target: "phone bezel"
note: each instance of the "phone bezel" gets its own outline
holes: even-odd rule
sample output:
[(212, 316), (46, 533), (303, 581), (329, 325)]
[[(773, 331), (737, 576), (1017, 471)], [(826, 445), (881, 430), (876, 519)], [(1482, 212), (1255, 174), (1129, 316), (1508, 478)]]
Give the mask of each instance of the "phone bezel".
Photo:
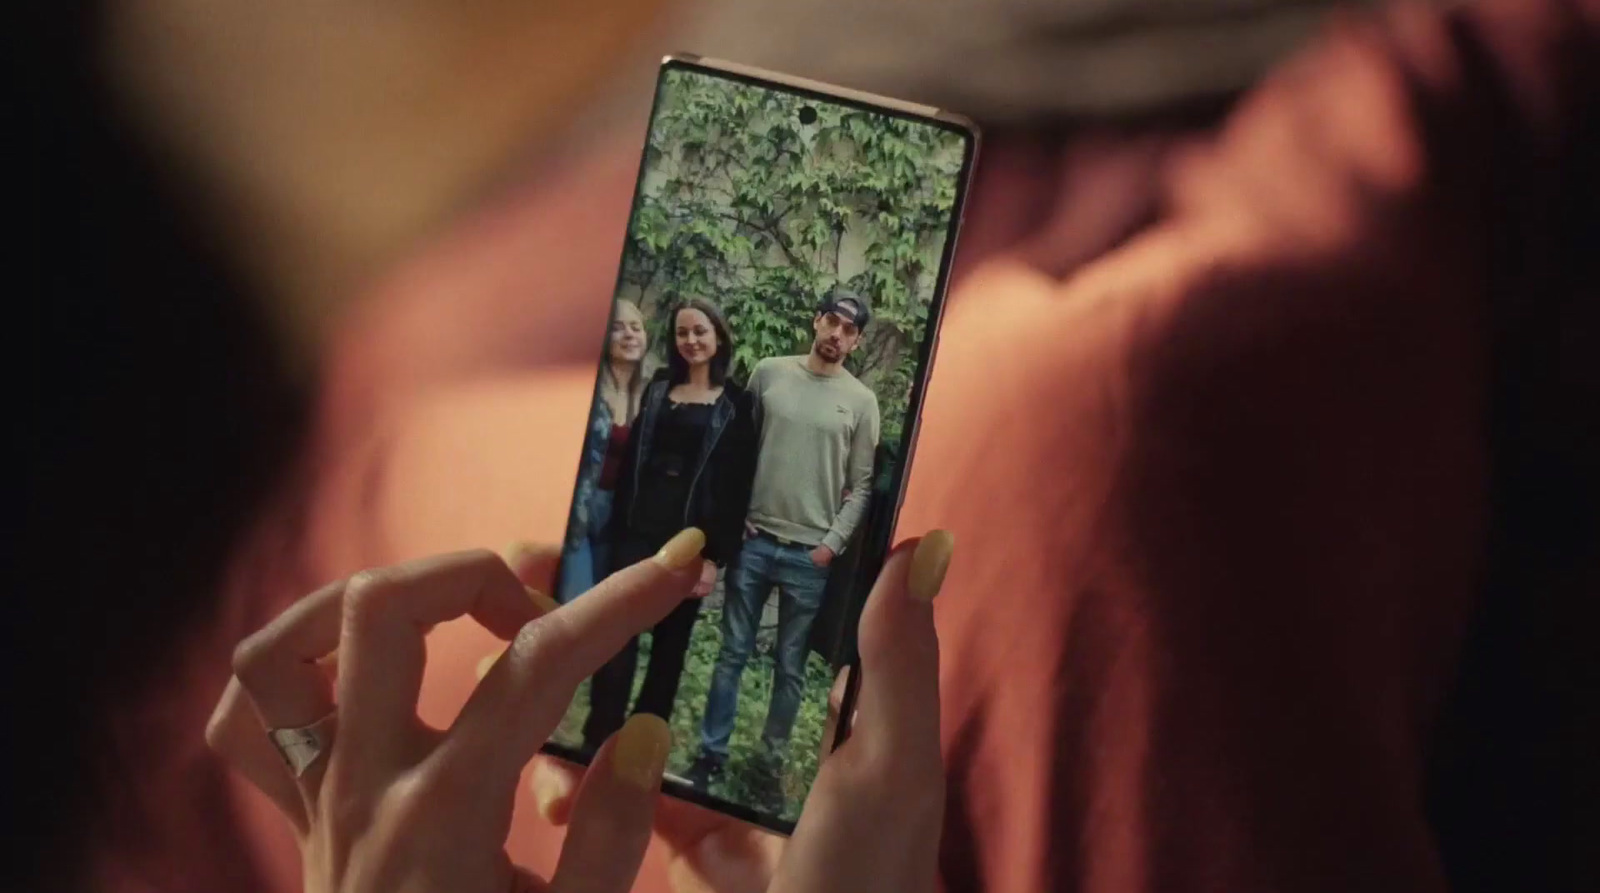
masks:
[[(679, 52), (664, 57), (658, 69), (655, 94), (647, 121), (653, 122), (660, 103), (664, 75), (675, 69), (691, 70), (835, 104), (935, 126), (962, 137), (964, 148), (950, 224), (929, 304), (927, 328), (919, 342), (918, 370), (909, 393), (906, 410), (908, 431), (903, 434), (904, 450), (895, 481), (894, 505), (874, 544), (876, 550), (887, 556), (899, 518), (921, 430), (923, 405), (940, 339), (951, 268), (963, 222), (970, 187), (981, 144), (981, 131), (973, 120), (953, 112), (733, 62)], [(785, 836), (792, 834), (795, 823), (766, 815), (734, 802), (721, 799), (667, 778), (663, 782), (663, 793)], [(859, 654), (854, 648), (845, 663), (849, 671), (830, 754), (848, 739), (861, 679)], [(541, 752), (574, 764), (587, 767), (589, 760), (579, 749), (547, 741)], [(845, 616), (858, 618), (871, 586), (853, 594)], [(648, 153), (642, 151), (632, 199), (636, 203), (647, 171)], [(874, 579), (881, 567), (856, 569), (861, 578)], [(613, 297), (622, 284), (623, 258), (619, 258)], [(599, 394), (599, 375), (597, 371), (595, 396)]]

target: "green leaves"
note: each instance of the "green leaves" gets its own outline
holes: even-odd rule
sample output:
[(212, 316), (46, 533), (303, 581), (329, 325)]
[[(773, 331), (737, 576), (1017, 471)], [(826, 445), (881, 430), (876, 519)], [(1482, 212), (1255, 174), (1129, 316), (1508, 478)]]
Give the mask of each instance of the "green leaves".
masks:
[[(759, 358), (808, 350), (814, 312), (824, 294), (842, 282), (862, 291), (873, 304), (874, 321), (848, 366), (881, 396), (886, 437), (898, 436), (901, 413), (886, 399), (906, 397), (953, 208), (962, 147), (959, 137), (935, 127), (681, 70), (667, 73), (652, 126), (644, 186), (628, 237), (623, 280), (639, 289), (647, 315), (676, 293), (695, 293), (717, 302), (728, 315), (736, 341), (734, 377), (742, 381)], [(799, 110), (808, 105), (818, 113), (814, 124), (799, 124)]]

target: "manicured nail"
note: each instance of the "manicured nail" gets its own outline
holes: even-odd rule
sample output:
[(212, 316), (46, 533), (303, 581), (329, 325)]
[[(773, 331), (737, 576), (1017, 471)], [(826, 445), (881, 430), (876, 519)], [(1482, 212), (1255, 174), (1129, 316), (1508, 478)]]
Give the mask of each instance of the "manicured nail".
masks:
[(618, 779), (629, 785), (645, 791), (653, 791), (659, 786), (671, 746), (671, 735), (667, 723), (659, 717), (649, 714), (634, 714), (617, 734), (612, 755), (612, 770)]
[(697, 528), (688, 528), (676, 535), (663, 546), (654, 558), (658, 563), (669, 570), (679, 570), (684, 568), (701, 555), (706, 543), (705, 534)]
[(531, 786), (538, 812), (547, 822), (556, 823), (558, 808), (571, 794), (571, 783), (565, 774), (537, 764), (531, 776)]
[(952, 534), (943, 530), (934, 530), (925, 535), (914, 551), (908, 576), (908, 589), (913, 598), (926, 602), (932, 601), (939, 593), (944, 581), (953, 552), (954, 540)]
[(476, 679), (481, 680), (485, 678), (497, 660), (498, 660), (504, 652), (503, 650), (493, 654), (487, 655), (480, 659), (475, 668)]
[(526, 593), (540, 612), (541, 616), (555, 611), (561, 606), (549, 596), (531, 587), (525, 587)]

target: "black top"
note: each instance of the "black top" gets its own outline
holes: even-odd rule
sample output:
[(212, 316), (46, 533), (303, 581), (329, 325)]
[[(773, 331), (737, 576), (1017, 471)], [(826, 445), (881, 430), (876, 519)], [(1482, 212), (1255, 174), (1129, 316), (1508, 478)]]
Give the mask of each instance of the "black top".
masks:
[(663, 369), (646, 387), (630, 437), (611, 519), (614, 559), (619, 567), (628, 559), (646, 555), (685, 527), (699, 527), (708, 536), (704, 556), (717, 565), (727, 564), (740, 550), (753, 480), (757, 439), (754, 405), (749, 393), (731, 381), (725, 383), (722, 394), (712, 404), (679, 404), (668, 397), (672, 384)]
[(650, 454), (643, 459), (637, 490), (633, 527), (636, 534), (663, 542), (686, 526), (688, 501), (691, 483), (711, 418), (712, 403), (679, 403), (668, 398), (663, 412), (657, 420)]

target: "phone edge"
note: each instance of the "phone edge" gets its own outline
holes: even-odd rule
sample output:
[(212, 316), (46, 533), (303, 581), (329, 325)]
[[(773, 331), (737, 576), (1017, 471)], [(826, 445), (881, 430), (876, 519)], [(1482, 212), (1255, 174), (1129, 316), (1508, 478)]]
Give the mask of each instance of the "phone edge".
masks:
[(936, 121), (961, 129), (973, 138), (975, 145), (981, 141), (981, 129), (973, 119), (950, 110), (883, 95), (746, 64), (687, 52), (674, 52), (661, 57), (662, 68), (680, 64), (708, 69), (744, 78), (776, 84), (793, 89)]

